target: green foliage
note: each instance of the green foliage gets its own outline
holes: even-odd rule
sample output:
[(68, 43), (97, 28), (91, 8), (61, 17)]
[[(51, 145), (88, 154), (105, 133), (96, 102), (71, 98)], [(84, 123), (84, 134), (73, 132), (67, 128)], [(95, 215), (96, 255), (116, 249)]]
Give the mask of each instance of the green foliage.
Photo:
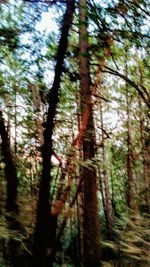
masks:
[(133, 215), (127, 218), (127, 214), (120, 218), (122, 219), (117, 220), (116, 225), (115, 231), (116, 235), (115, 240), (114, 242), (106, 241), (102, 242), (103, 246), (110, 249), (123, 260), (124, 259), (128, 260), (127, 259), (131, 262), (133, 261), (140, 266), (149, 266), (150, 260), (149, 252), (150, 242), (150, 227), (149, 229), (150, 222), (150, 218), (146, 216), (142, 216), (138, 214)]

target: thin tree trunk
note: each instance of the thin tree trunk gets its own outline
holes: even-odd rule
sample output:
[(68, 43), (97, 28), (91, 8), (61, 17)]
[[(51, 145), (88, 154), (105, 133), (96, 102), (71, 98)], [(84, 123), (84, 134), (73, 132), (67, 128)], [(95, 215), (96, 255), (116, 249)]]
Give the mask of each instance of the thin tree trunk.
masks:
[(59, 45), (56, 60), (55, 75), (53, 85), (49, 95), (49, 106), (46, 123), (44, 134), (43, 157), (43, 167), (41, 180), (40, 184), (39, 199), (37, 211), (37, 219), (36, 223), (34, 244), (33, 251), (33, 261), (31, 266), (44, 267), (53, 266), (53, 261), (54, 257), (53, 253), (53, 249), (55, 246), (56, 233), (57, 221), (57, 217), (51, 214), (50, 191), (50, 185), (52, 178), (50, 173), (52, 168), (51, 163), (51, 157), (53, 152), (52, 147), (52, 137), (54, 126), (54, 119), (56, 114), (56, 110), (59, 99), (59, 94), (61, 77), (63, 69), (63, 65), (68, 43), (68, 35), (72, 22), (74, 10), (74, 0), (68, 0), (67, 3), (66, 14), (65, 12)]
[(14, 116), (14, 131), (15, 129), (14, 136), (14, 151), (16, 156), (17, 152), (17, 89), (16, 84), (14, 84), (14, 88), (15, 100), (14, 113), (15, 111)]
[[(78, 232), (78, 255), (80, 264), (83, 264), (84, 253), (83, 252), (83, 204), (84, 200), (83, 189), (83, 185), (82, 183), (80, 190), (80, 191), (77, 198), (77, 214)], [(80, 96), (78, 91), (77, 94), (76, 98), (77, 108), (77, 116), (78, 128), (78, 132), (80, 132), (81, 128), (80, 103)], [(79, 158), (82, 159), (83, 154), (82, 147), (79, 147)], [(76, 181), (77, 188), (80, 182), (80, 178), (79, 177)], [(82, 178), (82, 168), (80, 168), (80, 174)]]
[[(126, 190), (127, 204), (129, 208), (135, 211), (137, 210), (137, 206), (135, 194), (135, 186), (133, 174), (133, 155), (132, 148), (131, 129), (131, 106), (130, 108), (131, 102), (131, 98), (129, 90), (129, 86), (127, 82), (126, 83), (126, 102), (127, 108), (126, 106), (127, 118), (127, 183)], [(127, 57), (126, 55), (126, 76), (128, 76)]]
[(97, 188), (96, 171), (94, 167), (88, 165), (87, 160), (91, 163), (95, 155), (95, 139), (94, 126), (93, 113), (91, 101), (90, 76), (89, 64), (88, 45), (87, 20), (87, 0), (80, 0), (80, 15), (79, 30), (80, 34), (79, 39), (80, 52), (79, 56), (80, 78), (80, 85), (81, 111), (82, 115), (88, 104), (89, 106), (89, 114), (88, 118), (86, 131), (84, 134), (82, 142), (83, 146), (83, 155), (84, 161), (87, 166), (83, 168), (84, 194), (84, 210), (83, 233), (83, 237), (84, 259), (84, 266), (89, 267), (93, 266), (96, 267), (100, 265), (100, 255), (99, 234), (100, 230), (98, 214)]
[(104, 206), (105, 212), (106, 222), (108, 238), (111, 240), (113, 237), (113, 216), (112, 201), (109, 186), (109, 181), (106, 166), (106, 159), (105, 142), (104, 130), (103, 115), (102, 105), (102, 101), (100, 98), (100, 111), (101, 129), (101, 136), (102, 154), (102, 161), (103, 169), (102, 173), (103, 179), (102, 178), (104, 190), (105, 195), (105, 199), (104, 203), (105, 207)]
[[(146, 211), (150, 213), (150, 141), (149, 128), (145, 129), (144, 122), (142, 114), (142, 108), (141, 101), (140, 97), (138, 98), (139, 102), (139, 112), (140, 110), (139, 116), (140, 122), (139, 120), (140, 126), (140, 133), (141, 151), (143, 167), (143, 178), (142, 182), (144, 183), (143, 190), (144, 188), (144, 194), (142, 194), (143, 199), (142, 200), (144, 199), (144, 206), (146, 210)], [(142, 74), (140, 70), (140, 83), (142, 86)], [(145, 135), (144, 133), (145, 131)]]
[(150, 129), (148, 128), (147, 127), (144, 137), (144, 149), (143, 162), (144, 176), (145, 188), (145, 192), (146, 208), (148, 213), (150, 213)]
[(132, 157), (131, 138), (131, 132), (130, 115), (130, 109), (129, 104), (130, 106), (129, 95), (128, 86), (126, 86), (127, 92), (126, 91), (127, 103), (127, 180), (127, 203), (129, 208), (132, 209), (133, 207), (133, 201), (134, 195), (132, 195), (133, 189), (133, 180), (132, 161)]

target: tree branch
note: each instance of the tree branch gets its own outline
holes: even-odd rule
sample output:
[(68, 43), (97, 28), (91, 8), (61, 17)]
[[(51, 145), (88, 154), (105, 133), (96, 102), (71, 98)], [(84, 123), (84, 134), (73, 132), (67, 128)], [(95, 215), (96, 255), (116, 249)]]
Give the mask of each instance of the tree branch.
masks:
[[(121, 78), (127, 82), (133, 87), (134, 87), (139, 94), (141, 98), (142, 98), (149, 109), (150, 109), (150, 95), (148, 93), (147, 89), (143, 86), (140, 87), (144, 90), (145, 93), (143, 93), (139, 86), (134, 82), (127, 77), (123, 74), (119, 72), (118, 71), (106, 66), (105, 67), (106, 70), (101, 70), (104, 72), (112, 74)], [(146, 96), (147, 94), (147, 98)]]

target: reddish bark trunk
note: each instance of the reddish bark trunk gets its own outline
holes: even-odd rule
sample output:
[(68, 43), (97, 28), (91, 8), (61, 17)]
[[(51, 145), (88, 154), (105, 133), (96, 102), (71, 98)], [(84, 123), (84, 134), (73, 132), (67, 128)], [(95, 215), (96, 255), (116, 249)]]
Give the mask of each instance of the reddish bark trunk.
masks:
[[(88, 116), (86, 116), (87, 121), (86, 125), (86, 129), (83, 135), (82, 143), (83, 147), (83, 155), (84, 161), (87, 166), (83, 168), (83, 176), (84, 186), (83, 190), (84, 196), (84, 208), (83, 231), (83, 238), (84, 260), (84, 266), (87, 267), (95, 266), (95, 267), (100, 265), (100, 256), (99, 235), (100, 229), (99, 225), (98, 212), (97, 189), (97, 185), (96, 170), (92, 165), (92, 161), (95, 155), (95, 139), (94, 126), (93, 113), (91, 101), (91, 96), (92, 94), (90, 86), (90, 76), (89, 63), (88, 44), (87, 21), (87, 0), (80, 0), (80, 34), (79, 38), (80, 38), (79, 44), (80, 48), (79, 64), (80, 70), (80, 83), (81, 113), (84, 114), (84, 110), (88, 110)], [(80, 122), (84, 124), (84, 121)], [(80, 126), (83, 128), (83, 124)]]

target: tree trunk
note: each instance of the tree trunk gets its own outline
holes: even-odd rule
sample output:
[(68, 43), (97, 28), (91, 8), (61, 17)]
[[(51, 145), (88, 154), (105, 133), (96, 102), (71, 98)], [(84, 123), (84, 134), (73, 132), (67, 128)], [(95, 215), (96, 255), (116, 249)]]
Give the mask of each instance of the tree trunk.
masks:
[(15, 83), (14, 84), (13, 88), (14, 87), (15, 102), (14, 105), (15, 105), (14, 108), (14, 152), (16, 156), (17, 152), (17, 87)]
[(6, 207), (8, 212), (13, 212), (17, 213), (18, 209), (17, 202), (17, 196), (18, 184), (18, 180), (16, 168), (15, 163), (12, 156), (11, 151), (9, 139), (6, 128), (5, 127), (4, 120), (2, 116), (2, 112), (0, 110), (0, 133), (2, 140), (2, 153), (4, 158), (5, 168), (5, 172), (7, 183), (7, 202)]
[[(132, 147), (131, 130), (131, 113), (130, 106), (131, 102), (130, 99), (130, 95), (128, 85), (126, 82), (126, 92), (127, 110), (127, 183), (126, 190), (127, 204), (129, 208), (135, 211), (137, 210), (137, 206), (135, 194), (135, 184), (133, 174), (133, 156)], [(127, 65), (126, 67), (126, 77), (127, 75)]]
[(68, 0), (67, 3), (66, 14), (65, 12), (59, 45), (56, 60), (55, 75), (53, 85), (49, 95), (49, 106), (45, 128), (44, 134), (43, 157), (43, 167), (41, 180), (40, 184), (39, 199), (37, 210), (37, 218), (35, 230), (35, 234), (33, 252), (33, 260), (31, 266), (41, 267), (53, 266), (53, 260), (54, 256), (53, 253), (53, 249), (55, 246), (56, 233), (57, 221), (57, 217), (51, 214), (50, 189), (50, 185), (52, 178), (50, 173), (52, 168), (51, 161), (51, 157), (53, 152), (52, 147), (52, 137), (54, 126), (54, 119), (56, 114), (56, 110), (59, 99), (59, 95), (61, 76), (63, 69), (63, 65), (68, 43), (68, 35), (72, 22), (74, 10), (74, 0)]
[(110, 239), (110, 241), (113, 237), (113, 216), (112, 201), (109, 186), (109, 181), (106, 166), (106, 158), (105, 143), (104, 128), (103, 117), (102, 104), (102, 100), (100, 100), (100, 110), (101, 128), (101, 137), (102, 155), (102, 175), (103, 179), (102, 179), (104, 190), (105, 195), (104, 204), (105, 216), (107, 229), (108, 239)]
[[(11, 232), (12, 231), (19, 231), (22, 229), (20, 224), (18, 220), (17, 221), (18, 209), (17, 201), (18, 187), (18, 180), (16, 166), (12, 155), (11, 150), (8, 133), (5, 127), (4, 121), (1, 110), (0, 112), (0, 133), (2, 140), (2, 154), (4, 159), (5, 167), (5, 173), (7, 184), (7, 194), (6, 209), (8, 213), (7, 218), (8, 226)], [(20, 241), (16, 240), (15, 239), (14, 237), (10, 237), (7, 244), (8, 250), (4, 250), (4, 256), (9, 265), (15, 267), (25, 266), (25, 264), (22, 253), (20, 251)]]
[[(80, 0), (80, 15), (79, 30), (80, 34), (79, 39), (80, 52), (79, 56), (80, 78), (80, 85), (81, 111), (82, 115), (88, 105), (89, 112), (86, 130), (83, 137), (82, 141), (83, 147), (83, 155), (84, 161), (87, 166), (83, 168), (83, 173), (84, 189), (83, 187), (84, 195), (84, 208), (83, 231), (83, 237), (84, 259), (84, 266), (89, 267), (93, 266), (95, 267), (100, 265), (100, 256), (99, 233), (100, 231), (98, 213), (97, 188), (96, 171), (93, 165), (92, 167), (92, 161), (95, 155), (95, 137), (94, 128), (93, 111), (91, 101), (90, 76), (89, 64), (88, 45), (87, 19), (87, 0)], [(90, 162), (90, 167), (88, 163), (88, 162)]]
[(144, 175), (145, 189), (145, 193), (146, 209), (149, 214), (150, 212), (150, 129), (148, 128), (147, 127), (144, 137), (144, 150), (143, 161)]
[[(142, 183), (144, 184), (143, 187), (143, 192), (141, 201), (145, 200), (144, 201), (144, 207), (143, 207), (146, 211), (150, 213), (150, 138), (148, 126), (146, 130), (146, 128), (144, 124), (144, 118), (142, 115), (142, 108), (141, 101), (140, 97), (138, 98), (139, 102), (139, 108), (140, 112), (139, 116), (140, 122), (139, 120), (140, 126), (140, 134), (141, 152), (143, 168), (143, 176)], [(140, 81), (141, 86), (142, 84), (142, 73), (140, 73), (141, 74)]]

